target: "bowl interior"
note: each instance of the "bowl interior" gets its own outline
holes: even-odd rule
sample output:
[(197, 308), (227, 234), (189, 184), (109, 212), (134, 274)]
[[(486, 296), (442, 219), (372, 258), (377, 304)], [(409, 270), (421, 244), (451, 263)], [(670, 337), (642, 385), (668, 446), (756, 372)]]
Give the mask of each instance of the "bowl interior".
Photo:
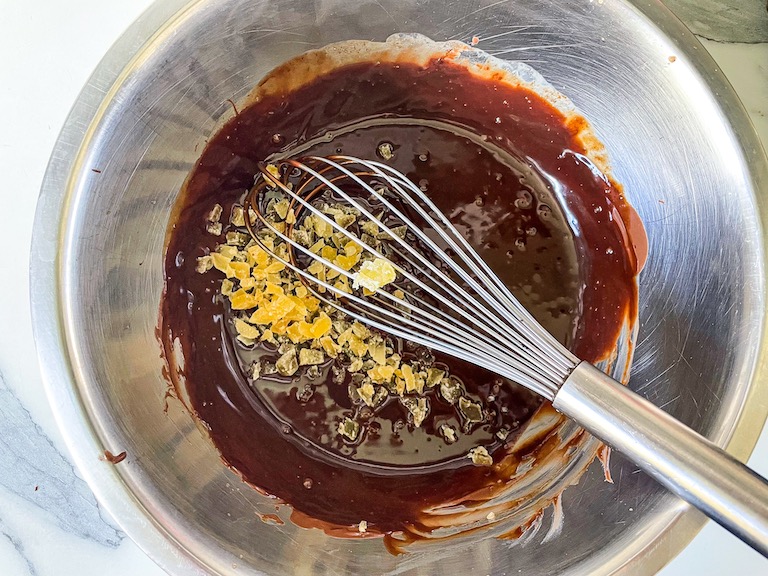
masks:
[(568, 5), (554, 0), (495, 2), (292, 0), (200, 0), (181, 11), (144, 45), (119, 76), (93, 120), (68, 179), (59, 262), (60, 298), (67, 345), (78, 396), (103, 447), (128, 453), (128, 459), (114, 470), (136, 505), (187, 555), (212, 573), (320, 574), (347, 571), (377, 573), (422, 568), (429, 572), (609, 573), (643, 551), (674, 519), (683, 507), (628, 461), (612, 459), (613, 484), (604, 483), (601, 467), (595, 466), (564, 495), (565, 524), (561, 536), (538, 546), (515, 547), (496, 539), (481, 539), (468, 546), (421, 550), (394, 558), (376, 541), (333, 540), (320, 532), (264, 523), (259, 517), (275, 512), (274, 502), (256, 493), (223, 466), (216, 451), (179, 403), (167, 397), (156, 331), (166, 224), (179, 189), (209, 137), (233, 112), (229, 99), (241, 100), (268, 70), (305, 50), (352, 38), (382, 40), (395, 32), (419, 32), (436, 40), (480, 38), (481, 48), (498, 57), (527, 62), (576, 103), (607, 147), (614, 173), (645, 222), (650, 242), (648, 263), (640, 278), (640, 330), (630, 385), (683, 421), (722, 444), (731, 436), (750, 388), (762, 325), (763, 295), (762, 240), (749, 168), (734, 132), (707, 85), (679, 48), (633, 6), (619, 2)]

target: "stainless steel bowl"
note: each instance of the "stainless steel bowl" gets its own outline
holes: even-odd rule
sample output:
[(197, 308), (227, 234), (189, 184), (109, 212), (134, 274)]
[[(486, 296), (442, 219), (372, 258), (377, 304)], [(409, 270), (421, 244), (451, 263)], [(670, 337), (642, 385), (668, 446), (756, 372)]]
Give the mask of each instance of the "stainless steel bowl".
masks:
[[(212, 132), (233, 112), (227, 99), (240, 100), (269, 69), (300, 52), (347, 38), (382, 40), (394, 32), (420, 32), (436, 40), (481, 38), (481, 48), (500, 57), (528, 62), (578, 105), (609, 149), (614, 171), (647, 225), (651, 257), (641, 277), (640, 330), (631, 387), (742, 458), (750, 453), (768, 412), (768, 387), (759, 377), (765, 363), (764, 195), (768, 181), (766, 157), (733, 91), (694, 37), (659, 2), (524, 0), (511, 1), (377, 0), (168, 0), (152, 6), (110, 50), (79, 97), (54, 150), (39, 200), (32, 254), (32, 301), (38, 350), (50, 400), (76, 462), (100, 501), (149, 555), (172, 574), (291, 574), (360, 572), (576, 574), (653, 573), (679, 551), (703, 524), (703, 519), (619, 456), (612, 461), (614, 484), (605, 483), (597, 466), (564, 496), (565, 524), (562, 534), (546, 544), (513, 548), (498, 539), (479, 539), (470, 547), (426, 548), (408, 556), (391, 557), (377, 541), (334, 540), (319, 532), (262, 523), (258, 515), (275, 511), (273, 503), (245, 485), (221, 464), (217, 453), (186, 411), (167, 399), (155, 329), (162, 284), (162, 248), (169, 211), (187, 174)], [(105, 449), (128, 454), (117, 466), (99, 459)]]

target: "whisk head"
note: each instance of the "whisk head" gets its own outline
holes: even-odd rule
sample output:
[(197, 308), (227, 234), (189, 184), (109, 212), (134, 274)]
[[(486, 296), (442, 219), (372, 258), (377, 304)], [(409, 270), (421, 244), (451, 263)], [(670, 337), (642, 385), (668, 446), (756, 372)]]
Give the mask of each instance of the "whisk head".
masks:
[[(534, 319), (429, 197), (403, 174), (383, 163), (339, 155), (285, 160), (275, 165), (263, 166), (244, 202), (245, 222), (250, 234), (271, 256), (295, 272), (316, 298), (368, 326), (472, 363), (510, 379), (551, 400), (580, 361)], [(372, 263), (369, 268), (395, 272), (393, 282), (366, 283), (360, 272), (332, 261), (299, 239), (295, 224), (310, 215), (357, 245)], [(326, 208), (329, 202), (351, 208), (360, 218), (375, 225), (375, 234), (357, 234)], [(266, 207), (279, 196), (288, 199), (290, 215), (287, 226), (277, 223), (266, 214)], [(289, 246), (288, 254), (278, 255), (262, 233), (266, 229)], [(350, 282), (356, 288), (367, 285), (370, 289), (349, 289)]]

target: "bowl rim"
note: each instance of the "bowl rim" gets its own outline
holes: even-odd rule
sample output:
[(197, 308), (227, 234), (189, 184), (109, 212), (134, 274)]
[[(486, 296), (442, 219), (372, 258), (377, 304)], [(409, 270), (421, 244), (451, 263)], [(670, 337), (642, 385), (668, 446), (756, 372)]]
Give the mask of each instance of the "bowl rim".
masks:
[[(82, 159), (106, 106), (136, 65), (143, 51), (204, 0), (165, 0), (153, 3), (116, 41), (101, 60), (78, 96), (57, 138), (43, 179), (36, 209), (30, 259), (30, 297), (34, 338), (47, 397), (72, 458), (97, 499), (126, 533), (153, 561), (170, 574), (210, 574), (206, 567), (164, 528), (131, 492), (112, 464), (97, 459), (105, 447), (89, 419), (80, 395), (68, 350), (60, 285), (60, 256), (63, 251), (63, 220), (77, 174), (83, 169)], [(718, 104), (738, 139), (755, 190), (765, 192), (754, 197), (759, 213), (762, 253), (760, 274), (765, 280), (768, 215), (768, 158), (745, 110), (732, 87), (702, 44), (661, 1), (622, 0), (658, 28), (687, 59), (717, 98)], [(636, 538), (621, 555), (612, 557), (603, 567), (603, 574), (656, 572), (685, 547), (705, 524), (707, 518), (681, 501), (658, 516), (657, 525), (663, 528), (652, 537)], [(751, 376), (751, 383), (740, 413), (731, 426), (710, 439), (738, 458), (746, 460), (752, 452), (768, 415), (768, 340), (768, 312), (766, 308), (761, 319), (760, 339)], [(763, 301), (768, 295), (764, 281)]]

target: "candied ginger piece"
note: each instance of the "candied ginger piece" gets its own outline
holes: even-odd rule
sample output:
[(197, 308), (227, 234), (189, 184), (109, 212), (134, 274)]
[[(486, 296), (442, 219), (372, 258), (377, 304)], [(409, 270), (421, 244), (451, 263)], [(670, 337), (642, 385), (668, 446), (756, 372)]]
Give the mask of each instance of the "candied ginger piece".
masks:
[(282, 271), (285, 269), (285, 265), (282, 262), (276, 261), (266, 266), (265, 271), (269, 274), (277, 273)]
[(418, 377), (418, 375), (414, 373), (412, 366), (409, 364), (402, 364), (401, 369), (402, 376), (405, 383), (406, 392), (416, 392), (420, 394), (423, 392), (424, 383), (423, 379)]
[(249, 259), (250, 263), (257, 265), (261, 267), (266, 266), (270, 259), (269, 255), (262, 247), (257, 244), (255, 244), (246, 249)]
[(338, 348), (336, 344), (330, 336), (324, 336), (320, 338), (320, 343), (322, 347), (325, 352), (329, 357), (333, 358), (337, 357), (338, 353)]
[(351, 241), (344, 245), (344, 251), (347, 256), (351, 256), (357, 254), (361, 254), (363, 250), (361, 246), (357, 242)]
[(260, 332), (258, 328), (249, 324), (241, 319), (235, 319), (235, 327), (239, 335), (245, 338), (252, 339), (260, 338)]
[(299, 350), (299, 366), (322, 364), (325, 359), (323, 352), (321, 350), (317, 350), (305, 348)]
[(251, 273), (251, 269), (248, 263), (243, 262), (239, 262), (231, 261), (229, 265), (234, 275), (237, 279), (242, 280), (249, 277)]
[(281, 177), (279, 169), (276, 165), (272, 164), (268, 164), (266, 167), (267, 172), (275, 178), (276, 180), (280, 181)]
[(238, 227), (245, 227), (245, 215), (243, 207), (239, 205), (233, 205), (230, 218), (230, 223)]
[(235, 310), (245, 310), (256, 307), (259, 303), (259, 299), (257, 295), (248, 292), (244, 289), (241, 288), (230, 295), (230, 301), (231, 307)]
[(420, 427), (429, 412), (429, 403), (427, 398), (419, 398), (408, 397), (400, 399), (400, 401), (410, 413), (413, 419), (413, 426)]
[(386, 343), (382, 340), (378, 340), (368, 344), (368, 350), (371, 357), (378, 365), (384, 365), (386, 362)]
[(395, 368), (391, 366), (383, 365), (378, 365), (373, 368), (367, 372), (372, 381), (378, 383), (385, 383), (390, 382), (395, 372)]
[(288, 337), (294, 344), (298, 343), (302, 340), (303, 336), (301, 332), (301, 327), (299, 322), (292, 322), (288, 327), (285, 332)]
[(210, 255), (213, 267), (222, 272), (226, 274), (230, 271), (230, 267), (231, 257), (227, 258), (225, 255), (218, 252), (212, 252)]
[(283, 295), (284, 293), (282, 288), (276, 284), (268, 281), (264, 290), (264, 295)]
[(206, 255), (197, 258), (196, 269), (197, 273), (205, 273), (213, 267), (213, 263), (212, 259), (210, 255)]
[(333, 262), (337, 255), (337, 250), (331, 246), (323, 246), (320, 252), (321, 257), (329, 261)]
[(290, 297), (283, 294), (279, 294), (270, 302), (269, 307), (275, 320), (281, 319), (293, 310), (296, 305), (294, 301)]
[(278, 373), (284, 376), (291, 376), (296, 373), (299, 367), (295, 349), (291, 348), (276, 361), (276, 366)]
[(361, 358), (368, 352), (368, 348), (366, 344), (363, 339), (352, 333), (348, 338), (348, 343), (350, 351), (356, 356)]
[(347, 417), (345, 417), (343, 421), (339, 423), (338, 428), (338, 433), (352, 441), (354, 441), (357, 439), (360, 429), (359, 424), (355, 421)]
[(306, 322), (302, 325), (303, 335), (309, 339), (314, 339), (323, 337), (332, 327), (332, 322), (330, 318), (327, 314), (321, 312), (321, 313), (311, 324)]
[(476, 447), (471, 449), (467, 455), (467, 457), (471, 459), (473, 463), (478, 466), (493, 466), (493, 459), (485, 447), (481, 446)]
[(356, 221), (356, 216), (352, 214), (340, 213), (334, 214), (334, 219), (337, 224), (343, 228), (347, 228)]
[[(360, 258), (359, 254), (354, 254), (349, 256), (345, 255), (339, 255), (335, 258), (334, 263), (344, 270), (350, 270), (359, 262)], [(365, 262), (362, 266), (365, 267)]]
[(377, 258), (375, 260), (363, 262), (359, 270), (353, 276), (353, 287), (356, 289), (362, 287), (374, 292), (380, 288), (392, 282), (396, 279), (396, 272), (394, 267), (387, 259)]

